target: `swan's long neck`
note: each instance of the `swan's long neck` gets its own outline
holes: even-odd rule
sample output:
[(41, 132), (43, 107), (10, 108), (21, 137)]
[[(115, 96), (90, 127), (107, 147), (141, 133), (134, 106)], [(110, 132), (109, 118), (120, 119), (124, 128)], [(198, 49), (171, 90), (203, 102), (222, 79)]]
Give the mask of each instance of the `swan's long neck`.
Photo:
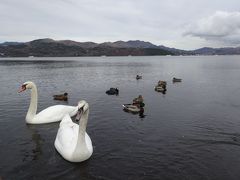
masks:
[(85, 139), (86, 129), (87, 124), (88, 120), (88, 118), (89, 110), (86, 110), (82, 116), (79, 123), (79, 127), (78, 138), (76, 147), (74, 151), (74, 154), (78, 154), (80, 151), (81, 153), (85, 152), (87, 153), (88, 151)]
[(35, 84), (33, 84), (33, 86), (31, 90), (31, 99), (28, 111), (26, 117), (26, 121), (31, 121), (34, 117), (36, 115), (37, 109), (38, 97), (37, 88)]

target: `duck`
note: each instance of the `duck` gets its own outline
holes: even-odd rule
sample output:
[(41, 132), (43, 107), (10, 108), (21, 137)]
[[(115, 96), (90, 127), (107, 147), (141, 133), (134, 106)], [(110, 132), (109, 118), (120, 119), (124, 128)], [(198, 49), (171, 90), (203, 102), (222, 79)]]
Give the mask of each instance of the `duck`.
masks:
[(142, 79), (142, 76), (138, 75), (136, 77), (137, 80)]
[(155, 91), (160, 92), (166, 92), (166, 88), (167, 82), (165, 81), (159, 80), (157, 85), (154, 87)]
[(31, 81), (26, 81), (28, 82), (23, 83), (19, 90), (18, 89), (18, 93), (21, 93), (25, 91), (26, 90), (30, 90), (31, 92), (31, 98), (29, 108), (27, 112), (25, 120), (27, 124), (38, 124), (51, 123), (61, 121), (65, 114), (69, 114), (71, 117), (77, 114), (78, 110), (78, 107), (76, 106), (62, 105), (57, 105), (51, 106), (43, 110), (38, 113), (37, 112), (38, 98), (38, 94), (37, 87), (35, 83)]
[(143, 113), (144, 111), (143, 107), (145, 106), (144, 102), (143, 101), (143, 97), (144, 96), (140, 95), (138, 97), (133, 99), (133, 103), (131, 104), (123, 104), (122, 107), (123, 105), (123, 110), (127, 112), (130, 112), (134, 114), (137, 113)]
[(130, 113), (136, 114), (140, 112), (140, 107), (136, 106), (138, 105), (128, 104), (123, 104), (122, 107), (123, 105), (123, 110), (127, 112), (132, 112)]
[(172, 81), (174, 82), (172, 83), (177, 82), (181, 82), (182, 80), (183, 79), (173, 77)]
[(105, 94), (112, 95), (118, 95), (119, 93), (119, 89), (117, 88), (111, 88), (105, 92), (107, 93)]
[(68, 93), (65, 92), (64, 94), (54, 95), (53, 96), (54, 100), (56, 100), (67, 101), (68, 99)]
[(157, 85), (156, 87), (155, 85), (155, 89), (154, 87), (155, 91), (159, 92), (163, 92), (166, 91), (166, 88), (165, 88), (161, 86)]
[(92, 142), (89, 136), (86, 131), (86, 127), (88, 122), (89, 109), (89, 105), (88, 104), (85, 100), (81, 100), (78, 104), (78, 112), (76, 117), (76, 121), (80, 122), (78, 124), (74, 123), (68, 113), (63, 118), (59, 126), (59, 127), (55, 140), (54, 145), (59, 154), (66, 160), (70, 162), (81, 162), (86, 160), (90, 158), (93, 152), (93, 149)]

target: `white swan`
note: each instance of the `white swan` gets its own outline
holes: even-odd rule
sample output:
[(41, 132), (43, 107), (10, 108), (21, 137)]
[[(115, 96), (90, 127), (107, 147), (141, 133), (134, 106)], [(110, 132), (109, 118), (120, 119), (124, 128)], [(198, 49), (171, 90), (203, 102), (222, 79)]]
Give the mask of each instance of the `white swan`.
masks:
[(87, 121), (88, 121), (89, 107), (87, 102), (85, 101), (80, 101), (78, 105), (79, 110), (78, 111), (76, 119), (79, 120), (79, 125), (73, 122), (68, 114), (64, 116), (64, 117), (60, 124), (54, 144), (56, 149), (62, 156), (65, 160), (72, 162), (81, 162), (88, 159), (92, 155), (93, 149), (91, 140), (86, 131)]
[(24, 83), (23, 84), (19, 90), (18, 93), (25, 91), (26, 89), (30, 89), (31, 91), (31, 100), (30, 104), (26, 117), (26, 123), (31, 124), (37, 124), (50, 123), (54, 122), (61, 121), (65, 114), (70, 114), (68, 115), (73, 116), (77, 114), (78, 108), (77, 106), (57, 105), (48, 107), (37, 114), (36, 115), (37, 110), (38, 98), (37, 88), (35, 84), (33, 82), (29, 81), (28, 81)]

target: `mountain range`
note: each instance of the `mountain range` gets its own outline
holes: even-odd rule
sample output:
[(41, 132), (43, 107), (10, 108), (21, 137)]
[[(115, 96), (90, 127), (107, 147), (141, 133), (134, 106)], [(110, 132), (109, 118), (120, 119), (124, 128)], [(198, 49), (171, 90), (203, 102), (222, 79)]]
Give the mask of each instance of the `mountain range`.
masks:
[(89, 42), (79, 42), (68, 40), (61, 40), (57, 41), (52, 39), (47, 38), (45, 39), (39, 39), (28, 42), (5, 42), (0, 44), (0, 57), (27, 57), (31, 56), (42, 57), (61, 57), (84, 56), (140, 56), (163, 55), (227, 55), (240, 54), (240, 47), (232, 48), (212, 48), (206, 47), (190, 51), (183, 50), (179, 49), (171, 48), (161, 45), (155, 45), (149, 42), (142, 41), (138, 40), (122, 41), (110, 42), (99, 43)]

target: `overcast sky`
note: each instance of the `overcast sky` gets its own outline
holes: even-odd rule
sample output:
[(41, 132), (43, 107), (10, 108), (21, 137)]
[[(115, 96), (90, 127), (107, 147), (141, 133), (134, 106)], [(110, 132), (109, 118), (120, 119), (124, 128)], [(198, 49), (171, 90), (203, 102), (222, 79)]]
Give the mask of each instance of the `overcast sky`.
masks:
[(30, 41), (34, 39), (45, 38), (52, 38), (56, 40), (61, 40), (68, 39), (82, 42), (91, 41), (101, 43), (101, 42), (123, 40), (138, 40), (149, 41), (157, 45), (163, 45), (183, 49), (194, 49), (206, 46), (216, 47), (231, 46), (240, 46), (240, 0), (0, 0), (0, 42), (9, 41)]

